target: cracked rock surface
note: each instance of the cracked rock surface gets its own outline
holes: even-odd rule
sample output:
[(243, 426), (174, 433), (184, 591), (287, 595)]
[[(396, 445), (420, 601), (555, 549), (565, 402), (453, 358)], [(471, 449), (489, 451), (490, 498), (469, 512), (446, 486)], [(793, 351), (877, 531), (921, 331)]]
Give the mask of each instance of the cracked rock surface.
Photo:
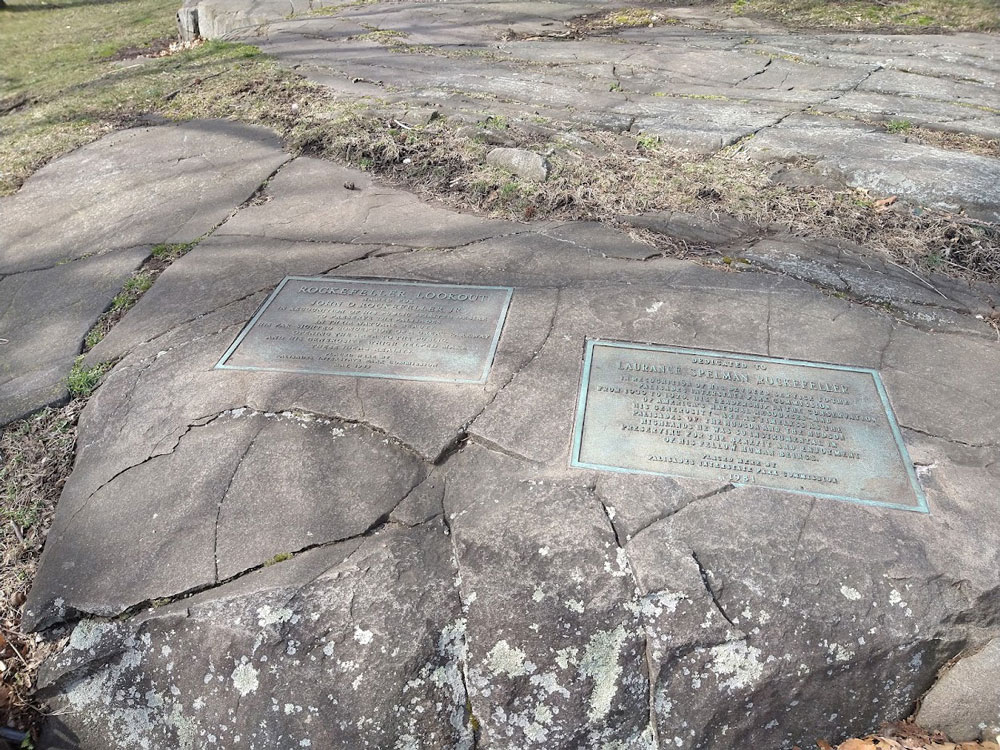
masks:
[[(70, 636), (42, 670), (39, 685), (52, 713), (43, 748), (315, 748), (623, 750), (787, 748), (858, 735), (909, 715), (921, 697), (930, 716), (974, 693), (989, 707), (1000, 699), (975, 673), (995, 661), (1000, 630), (1000, 471), (997, 288), (903, 268), (848, 242), (786, 236), (726, 217), (668, 211), (621, 218), (634, 228), (747, 261), (719, 265), (667, 256), (655, 246), (596, 221), (497, 221), (453, 211), (329, 161), (286, 154), (271, 132), (226, 122), (206, 121), (123, 130), (48, 165), (0, 205), (0, 425), (64, 396), (63, 379), (89, 327), (156, 243), (202, 241), (168, 268), (83, 362), (115, 364), (80, 416), (75, 467), (64, 488), (24, 614), (24, 625)], [(703, 155), (726, 148), (775, 165), (774, 180), (862, 188), (992, 221), (1000, 219), (997, 159), (918, 143), (871, 123), (893, 120), (986, 139), (998, 138), (996, 38), (983, 34), (893, 36), (795, 32), (699, 7), (663, 9), (669, 21), (638, 29), (571, 26), (619, 5), (569, 0), (356, 3), (324, 16), (322, 0), (187, 0), (181, 24), (206, 36), (246, 39), (348, 102), (367, 96), (419, 123), (436, 114), (469, 123), (510, 116), (570, 138), (572, 129), (640, 133)], [(642, 342), (878, 369), (930, 511), (923, 514), (716, 480), (571, 468), (573, 429), (587, 339)], [(512, 287), (511, 303), (486, 383), (447, 383), (214, 367), (284, 276), (323, 276)]]
[(495, 115), (527, 122), (539, 117), (552, 132), (593, 129), (655, 136), (665, 144), (703, 154), (734, 146), (756, 160), (802, 163), (824, 179), (992, 221), (1000, 220), (1000, 169), (997, 158), (922, 144), (872, 123), (893, 122), (991, 139), (1000, 137), (996, 90), (1000, 80), (995, 37), (985, 33), (891, 35), (788, 31), (779, 25), (728, 16), (705, 6), (653, 8), (659, 22), (638, 28), (586, 27), (586, 21), (628, 6), (624, 3), (547, 0), (514, 3), (477, 0), (430, 4), (419, 0), (340, 5), (324, 0), (185, 0), (183, 14), (197, 16), (203, 37), (247, 40), (347, 101), (366, 96), (408, 112), (414, 125), (438, 115), (476, 122)]
[[(783, 747), (858, 734), (909, 714), (946, 662), (999, 636), (1000, 519), (995, 512), (1000, 410), (996, 336), (983, 320), (997, 290), (907, 274), (850, 245), (750, 237), (716, 226), (756, 271), (736, 272), (663, 256), (605, 226), (589, 222), (512, 224), (457, 214), (328, 162), (298, 157), (276, 173), (256, 203), (244, 207), (169, 269), (88, 357), (88, 363), (120, 359), (80, 416), (77, 462), (61, 498), (24, 619), (34, 627), (73, 626), (68, 645), (43, 670), (43, 693), (57, 715), (48, 726), (51, 747), (596, 748)], [(570, 468), (573, 422), (586, 338), (659, 343), (878, 368), (931, 510), (921, 514), (713, 481)], [(486, 384), (456, 384), (212, 368), (281, 277), (325, 275), (513, 287), (510, 309)], [(682, 216), (663, 216), (664, 225), (709, 233)]]
[(0, 199), (0, 388), (0, 426), (67, 397), (65, 379), (87, 333), (131, 275), (144, 262), (155, 244), (192, 242), (225, 220), (287, 158), (273, 132), (222, 121), (192, 121), (183, 124), (130, 129), (114, 133), (42, 168), (15, 195)]

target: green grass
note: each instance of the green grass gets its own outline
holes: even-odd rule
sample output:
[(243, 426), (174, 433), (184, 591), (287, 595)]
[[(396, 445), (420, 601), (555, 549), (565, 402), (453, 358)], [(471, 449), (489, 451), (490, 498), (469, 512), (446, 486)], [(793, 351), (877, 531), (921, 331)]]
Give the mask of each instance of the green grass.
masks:
[(70, 87), (81, 85), (109, 69), (105, 59), (125, 47), (140, 47), (175, 33), (176, 0), (133, 0), (103, 4), (94, 4), (73, 0), (54, 0), (46, 4), (30, 0), (8, 0), (6, 10), (0, 10), (0, 45), (4, 50), (2, 81), (3, 96), (27, 92), (34, 97), (49, 98)]
[(596, 29), (611, 29), (645, 27), (677, 23), (676, 19), (666, 16), (660, 11), (642, 7), (630, 7), (612, 11), (599, 16), (591, 21), (591, 26)]
[(100, 327), (95, 325), (87, 334), (84, 340), (84, 350), (88, 351), (97, 345), (104, 337), (106, 335), (107, 331)]
[(1000, 7), (995, 0), (735, 0), (730, 7), (735, 14), (757, 14), (776, 18), (793, 26), (859, 29), (883, 29), (901, 31), (922, 31), (932, 28), (953, 30), (990, 31), (1000, 29)]
[(660, 147), (661, 141), (659, 136), (647, 134), (641, 134), (637, 136), (636, 140), (638, 148), (643, 151), (654, 151)]
[(151, 249), (150, 257), (147, 262), (124, 283), (121, 291), (114, 297), (108, 310), (103, 313), (85, 336), (83, 352), (88, 352), (96, 346), (138, 301), (141, 296), (152, 287), (158, 275), (172, 263), (193, 249), (201, 239), (190, 242), (169, 244), (158, 244)]
[(400, 44), (409, 35), (405, 32), (389, 29), (383, 29), (373, 26), (362, 24), (369, 31), (358, 36), (356, 39), (374, 42), (382, 45), (389, 46)]
[(115, 296), (112, 302), (112, 309), (117, 311), (129, 309), (140, 296), (152, 286), (154, 278), (153, 275), (146, 272), (139, 272), (126, 281), (121, 292)]
[(510, 126), (508, 118), (502, 115), (491, 115), (481, 123), (481, 127), (488, 130), (507, 130)]
[(176, 0), (121, 0), (87, 5), (80, 0), (55, 0), (44, 6), (32, 0), (9, 0), (6, 9), (0, 9), (0, 47), (3, 51), (3, 65), (0, 69), (0, 196), (14, 192), (30, 174), (53, 158), (119, 128), (136, 124), (143, 115), (153, 113), (173, 119), (200, 117), (227, 117), (287, 130), (293, 126), (290, 102), (314, 96), (315, 88), (277, 65), (252, 46), (211, 41), (166, 57), (112, 61), (120, 51), (141, 48), (175, 34)]
[(84, 398), (89, 397), (97, 386), (101, 378), (110, 367), (107, 363), (101, 364), (91, 367), (85, 367), (82, 354), (75, 362), (67, 378), (67, 387), (72, 398)]
[[(109, 308), (98, 320), (87, 333), (84, 339), (84, 352), (91, 350), (107, 335), (113, 325), (118, 322), (148, 289), (152, 287), (159, 270), (143, 270), (137, 272), (125, 282), (121, 290), (113, 299)], [(71, 375), (71, 380), (76, 379), (81, 385), (81, 396), (86, 389), (86, 377), (84, 373), (77, 373), (74, 366), (74, 371)], [(176, 246), (163, 245), (157, 247), (168, 248)]]
[(164, 244), (157, 245), (152, 248), (151, 253), (152, 257), (158, 260), (166, 263), (170, 263), (184, 255), (196, 246), (197, 242), (190, 242), (186, 243)]

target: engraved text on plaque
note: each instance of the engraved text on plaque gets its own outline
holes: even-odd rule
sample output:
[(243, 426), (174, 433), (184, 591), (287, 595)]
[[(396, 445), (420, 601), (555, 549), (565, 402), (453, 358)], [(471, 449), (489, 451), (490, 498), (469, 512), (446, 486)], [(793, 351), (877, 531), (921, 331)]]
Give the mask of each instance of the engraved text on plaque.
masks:
[(262, 370), (465, 383), (484, 383), (492, 363), (512, 294), (511, 288), (327, 277), (285, 277), (215, 366), (221, 369)]
[(927, 506), (879, 375), (875, 370), (693, 349), (588, 340), (575, 426), (572, 465), (614, 471), (680, 476), (760, 486), (878, 506), (927, 512)]

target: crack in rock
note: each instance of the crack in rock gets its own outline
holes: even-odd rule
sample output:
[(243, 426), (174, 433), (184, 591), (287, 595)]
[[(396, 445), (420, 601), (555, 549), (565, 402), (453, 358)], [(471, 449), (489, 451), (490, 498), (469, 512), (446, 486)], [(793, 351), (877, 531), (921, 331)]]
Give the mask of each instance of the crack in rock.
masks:
[[(152, 607), (163, 607), (224, 586), (255, 573), (273, 564), (268, 561), (253, 566), (222, 579), (217, 578), (214, 582), (193, 587), (169, 596), (148, 599), (124, 609), (112, 617), (119, 620), (128, 620), (143, 611)], [(362, 532), (343, 538), (314, 543), (288, 552), (288, 559), (293, 559), (314, 550), (358, 542), (359, 546), (344, 558), (326, 570), (342, 565), (352, 557), (360, 547), (360, 542), (376, 535), (388, 527), (395, 526), (406, 528), (415, 528), (434, 521), (436, 517), (409, 527), (390, 518), (391, 513), (405, 500), (405, 495), (391, 510), (379, 516)], [(74, 609), (61, 620), (61, 624), (71, 625), (77, 620), (95, 615), (87, 611)], [(324, 570), (299, 588), (304, 588), (310, 583), (323, 575)], [(295, 593), (288, 601), (294, 601)]]
[(769, 58), (765, 64), (761, 68), (761, 69), (748, 75), (737, 81), (733, 86), (736, 87), (747, 81), (752, 78), (762, 74), (766, 72), (766, 71), (773, 62), (775, 58)]
[(109, 485), (126, 473), (142, 466), (151, 461), (164, 456), (171, 455), (178, 447), (183, 439), (192, 431), (209, 425), (224, 416), (235, 412), (240, 409), (229, 409), (192, 420), (184, 430), (176, 437), (168, 450), (157, 452), (153, 452), (145, 458), (118, 471), (112, 476), (101, 483), (98, 487), (88, 494), (79, 507), (75, 510), (67, 521), (64, 528), (69, 529), (79, 514), (85, 509), (92, 498)]
[(653, 649), (642, 613), (642, 600), (648, 593), (643, 590), (618, 528), (614, 521), (615, 511), (599, 494), (596, 480), (590, 490), (599, 503), (608, 522), (618, 551), (619, 565), (623, 559), (633, 585), (633, 594), (631, 603), (635, 608), (635, 613), (642, 626), (643, 642), (642, 650), (644, 661), (647, 692), (647, 729), (652, 739), (652, 747), (659, 747), (655, 700), (655, 681), (654, 676), (657, 672)]
[(707, 493), (693, 497), (682, 505), (657, 516), (646, 523), (629, 536), (627, 543), (639, 536), (640, 534), (653, 526), (678, 514), (699, 501), (711, 498), (728, 492), (736, 489), (736, 485), (728, 483)]
[[(462, 429), (481, 440), (484, 438), (472, 432), (475, 423), (493, 404), (502, 392), (515, 380), (518, 375), (529, 367), (536, 359), (549, 340), (555, 328), (560, 305), (562, 289), (557, 286), (553, 308), (545, 333), (537, 347), (522, 365), (513, 370), (508, 378), (493, 394), (479, 411), (469, 419)], [(508, 455), (535, 463), (539, 462), (520, 456), (515, 452), (494, 443), (490, 443), (500, 452), (509, 451)]]
[(213, 545), (214, 579), (217, 584), (219, 580), (218, 540), (219, 524), (221, 515), (222, 507), (226, 497), (230, 491), (237, 474), (247, 456), (264, 427), (262, 424), (250, 439), (236, 463), (224, 490), (220, 495), (217, 504), (213, 532)]
[[(479, 747), (480, 729), (472, 723), (474, 712), (472, 697), (469, 691), (468, 660), (468, 619), (464, 617), (459, 620), (461, 627), (460, 637), (461, 641), (458, 662), (458, 666), (466, 704), (465, 715), (465, 727), (471, 735), (472, 744), (471, 748), (475, 749)], [(455, 573), (455, 590), (463, 614), (468, 613), (471, 603), (463, 596), (460, 555), (455, 535), (448, 516), (447, 507), (447, 496), (448, 488), (447, 477), (442, 480), (444, 485), (441, 495), (441, 517), (444, 528), (444, 532), (449, 539)]]
[(543, 462), (528, 457), (522, 454), (507, 448), (495, 442), (474, 434), (468, 434), (468, 441), (489, 451), (495, 453), (526, 463), (537, 466), (544, 466)]
[(726, 612), (721, 603), (716, 592), (710, 582), (710, 571), (707, 570), (700, 561), (696, 552), (692, 551), (691, 556), (697, 566), (705, 589), (709, 595), (713, 604), (718, 612), (729, 625), (735, 629), (736, 625)]
[(902, 429), (922, 435), (930, 438), (966, 447), (978, 449), (996, 449), (1000, 444), (994, 443), (972, 443), (931, 433), (911, 426), (901, 424), (898, 426)]

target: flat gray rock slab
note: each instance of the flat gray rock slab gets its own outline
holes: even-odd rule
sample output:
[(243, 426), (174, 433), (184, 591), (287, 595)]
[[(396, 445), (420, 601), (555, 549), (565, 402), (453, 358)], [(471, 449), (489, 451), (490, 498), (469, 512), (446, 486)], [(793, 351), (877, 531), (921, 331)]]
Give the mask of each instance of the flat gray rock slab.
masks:
[(49, 164), (30, 178), (16, 195), (0, 200), (0, 305), (0, 426), (68, 396), (65, 379), (89, 329), (156, 244), (194, 241), (224, 220), (287, 158), (272, 132), (223, 121), (197, 121), (181, 124), (132, 129), (112, 134)]
[(674, 211), (662, 211), (621, 218), (631, 226), (649, 230), (665, 236), (689, 248), (717, 250), (739, 245), (753, 235), (753, 230), (733, 217), (719, 214), (715, 212), (705, 212), (701, 215)]
[[(511, 222), (493, 221), (463, 214), (441, 207), (427, 207), (410, 193), (380, 185), (367, 174), (318, 159), (305, 157), (296, 159), (278, 173), (268, 185), (266, 194), (272, 199), (262, 206), (252, 206), (236, 215), (212, 234), (217, 237), (242, 236), (286, 240), (414, 247), (450, 247), (462, 245), (507, 232), (520, 231), (520, 225)], [(322, 211), (318, 199), (320, 195), (330, 201)]]
[(832, 99), (817, 106), (815, 110), (824, 113), (853, 113), (873, 120), (887, 122), (902, 121), (939, 130), (971, 134), (990, 139), (1000, 137), (1000, 115), (990, 110), (955, 102), (932, 100), (915, 97), (903, 97), (883, 93), (860, 91), (851, 91), (836, 99)]
[(15, 195), (0, 200), (0, 208), (5, 218), (0, 231), (0, 275), (50, 267), (57, 264), (118, 249), (193, 241), (219, 224), (288, 158), (272, 132), (227, 121), (198, 121), (118, 131), (55, 161), (35, 173)]
[(786, 120), (777, 126), (761, 132), (742, 147), (744, 153), (761, 160), (793, 160), (803, 157), (815, 159), (819, 167), (842, 177), (849, 185), (870, 190), (881, 196), (895, 195), (914, 203), (954, 212), (963, 211), (971, 216), (990, 222), (1000, 221), (1000, 203), (995, 192), (1000, 176), (1000, 159), (947, 150), (925, 145), (904, 143), (891, 135), (858, 125), (847, 124), (830, 119), (804, 115)]
[(987, 87), (973, 83), (956, 82), (947, 78), (895, 70), (881, 70), (874, 73), (858, 86), (858, 91), (866, 91), (947, 102), (974, 108), (995, 108), (996, 100)]
[[(902, 35), (791, 32), (771, 23), (736, 17), (712, 8), (661, 8), (662, 22), (651, 27), (586, 29), (580, 19), (599, 17), (614, 6), (598, 2), (453, 3), (430, 6), (416, 0), (342, 7), (324, 16), (303, 0), (281, 3), (271, 0), (186, 0), (184, 13), (202, 18), (201, 33), (208, 37), (237, 38), (255, 44), (343, 99), (390, 100), (404, 109), (430, 103), (460, 117), (504, 116), (529, 125), (540, 116), (555, 130), (631, 132), (655, 136), (668, 146), (708, 155), (749, 139), (758, 158), (818, 160), (828, 166), (841, 183), (881, 192), (890, 190), (912, 202), (951, 210), (959, 207), (994, 221), (1000, 200), (995, 181), (995, 159), (938, 151), (885, 132), (857, 136), (858, 151), (837, 161), (845, 142), (856, 140), (843, 120), (902, 120), (928, 128), (988, 138), (1000, 136), (995, 97), (1000, 73), (995, 57), (995, 38), (988, 34)], [(390, 44), (372, 30), (393, 33)], [(822, 127), (803, 114), (821, 115)]]
[[(442, 207), (423, 204), (412, 194), (373, 182), (369, 175), (319, 159), (299, 157), (282, 169), (264, 189), (265, 203), (245, 207), (193, 250), (196, 261), (177, 262), (166, 270), (158, 283), (138, 301), (134, 314), (126, 316), (88, 356), (89, 365), (117, 359), (136, 347), (154, 340), (182, 324), (230, 305), (244, 305), (251, 296), (259, 302), (283, 276), (308, 276), (347, 270), (360, 259), (436, 248), (443, 250), (491, 247), (509, 237), (512, 242), (542, 242), (546, 246), (563, 246), (578, 253), (644, 259), (660, 254), (654, 246), (632, 240), (627, 234), (594, 222), (582, 222), (527, 225), (468, 216)], [(561, 271), (544, 257), (524, 269), (525, 277), (557, 274)]]
[(0, 299), (4, 308), (0, 314), (0, 427), (45, 406), (61, 401), (67, 396), (66, 379), (88, 331), (129, 277), (148, 255), (148, 248), (134, 248), (52, 267), (46, 270), (16, 274), (0, 279)]
[[(122, 357), (81, 414), (77, 463), (61, 498), (24, 621), (38, 627), (79, 621), (65, 650), (48, 663), (42, 684), (63, 733), (85, 746), (133, 747), (144, 738), (161, 746), (314, 747), (564, 748), (791, 747), (821, 735), (835, 741), (907, 715), (949, 659), (998, 635), (993, 606), (1000, 526), (994, 507), (1000, 393), (993, 372), (998, 344), (973, 328), (980, 295), (949, 287), (933, 301), (921, 281), (864, 264), (850, 249), (761, 243), (746, 273), (646, 253), (604, 227), (586, 223), (512, 225), (456, 215), (332, 165), (302, 158), (287, 166), (270, 185), (271, 200), (246, 208), (167, 270), (94, 356)], [(909, 512), (714, 480), (578, 469), (569, 464), (587, 338), (656, 343), (878, 369), (931, 513)], [(288, 274), (513, 287), (514, 293), (493, 366), (484, 385), (212, 369), (281, 277)], [(832, 295), (847, 285), (950, 318), (937, 333), (886, 310)], [(851, 279), (821, 279), (816, 268), (839, 257)], [(336, 206), (337, 223), (316, 208)], [(738, 225), (725, 236), (740, 243)]]
[(979, 332), (993, 337), (993, 333), (985, 319), (997, 304), (995, 289), (985, 284), (963, 282), (939, 273), (916, 271), (894, 263), (849, 242), (825, 239), (778, 238), (758, 241), (741, 252), (741, 257), (755, 265), (812, 283), (837, 293), (848, 294), (862, 301), (872, 301), (892, 305), (917, 305), (929, 312), (935, 307), (965, 313), (968, 323), (979, 320)]
[(995, 39), (990, 33), (910, 34), (901, 35), (834, 32), (821, 34), (809, 33), (791, 34), (778, 28), (772, 28), (755, 34), (756, 43), (762, 50), (777, 55), (789, 55), (816, 65), (856, 63), (874, 59), (885, 70), (914, 73), (930, 78), (947, 78), (993, 86), (1000, 82), (1000, 69), (995, 56)]
[(936, 684), (923, 699), (916, 719), (923, 725), (940, 729), (956, 741), (974, 741), (981, 738), (985, 741), (994, 741), (1000, 734), (1000, 697), (995, 680), (990, 678), (1000, 670), (1000, 639), (993, 639), (978, 651), (963, 655), (955, 664), (947, 668)]

